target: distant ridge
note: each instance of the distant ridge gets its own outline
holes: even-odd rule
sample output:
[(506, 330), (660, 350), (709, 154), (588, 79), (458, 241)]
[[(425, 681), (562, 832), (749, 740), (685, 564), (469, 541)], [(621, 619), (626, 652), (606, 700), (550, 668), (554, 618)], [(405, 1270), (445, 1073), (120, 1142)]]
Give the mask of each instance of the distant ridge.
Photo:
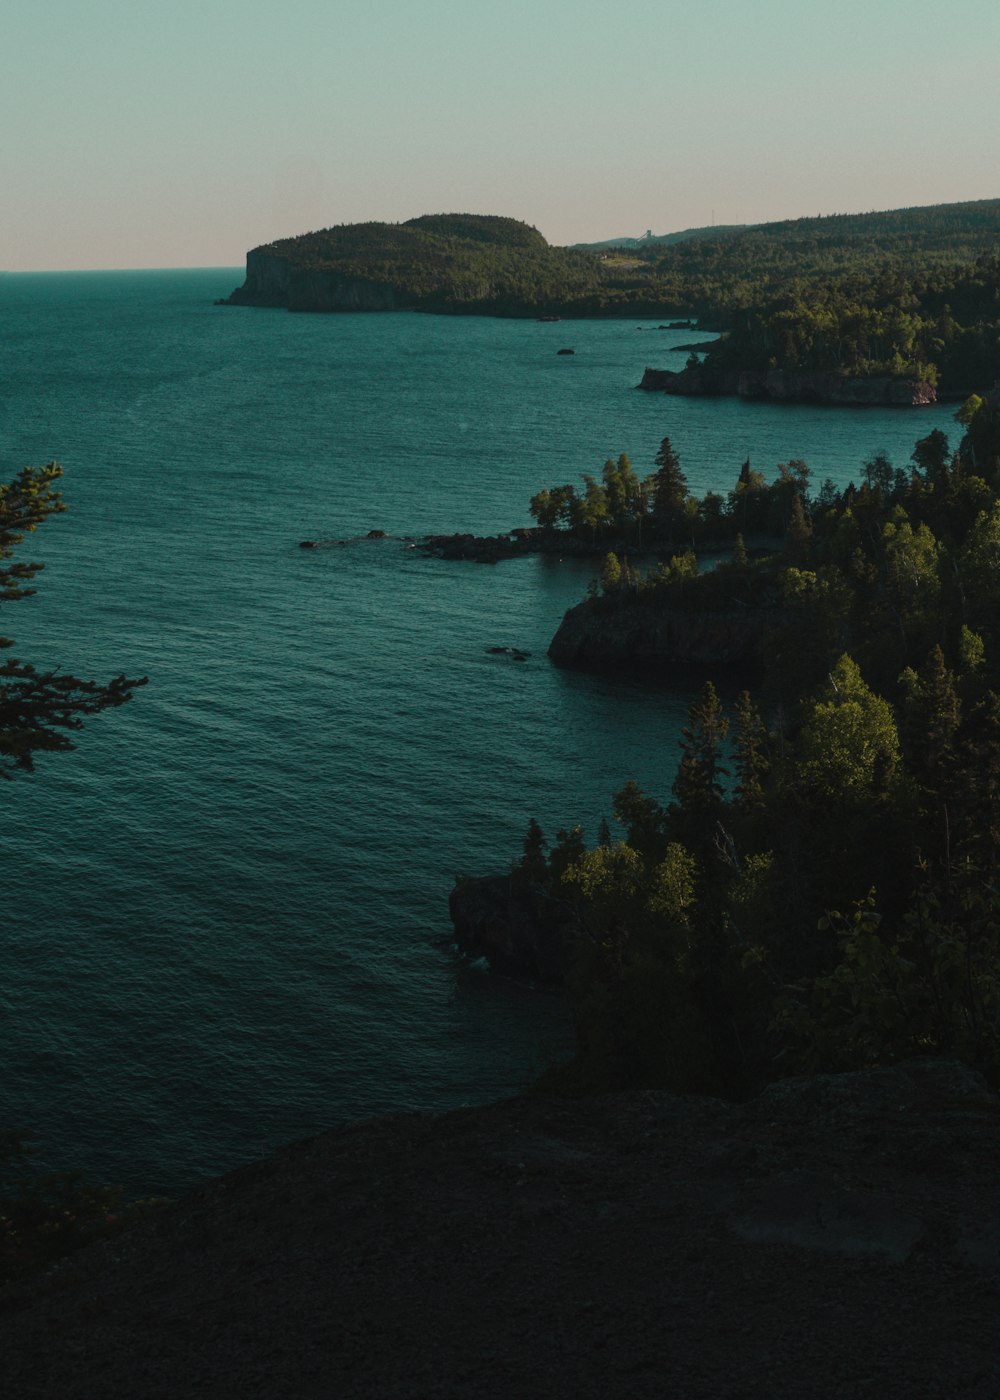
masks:
[(832, 232), (850, 236), (864, 231), (876, 232), (881, 228), (888, 232), (916, 231), (927, 226), (953, 221), (961, 228), (968, 228), (982, 217), (991, 218), (1000, 214), (1000, 199), (986, 199), (959, 203), (904, 207), (897, 209), (818, 215), (753, 224), (715, 225), (685, 229), (664, 234), (653, 234), (650, 230), (639, 236), (628, 236), (572, 245), (574, 249), (599, 251), (614, 248), (648, 249), (655, 245), (667, 245), (704, 239), (727, 239), (731, 236), (754, 233), (767, 237), (788, 233), (806, 234), (812, 232), (828, 235)]
[[(939, 339), (952, 340), (950, 316), (959, 322), (965, 338), (949, 352), (951, 381), (956, 390), (974, 381), (993, 353), (976, 327), (998, 323), (998, 315), (987, 293), (993, 273), (977, 264), (1000, 253), (1000, 199), (876, 212), (828, 215), (756, 225), (719, 225), (573, 247), (551, 247), (537, 228), (513, 218), (471, 213), (424, 214), (401, 223), (372, 222), (340, 225), (262, 244), (248, 253), (245, 282), (228, 298), (228, 304), (329, 312), (414, 311), (530, 317), (631, 317), (698, 320), (700, 328), (736, 331), (782, 312), (781, 301), (852, 304), (889, 314), (894, 326), (920, 306), (920, 321), (941, 320)], [(877, 364), (895, 375), (940, 361), (927, 323), (894, 332), (892, 346), (873, 320), (869, 347), (858, 344), (846, 359), (837, 346), (845, 338), (838, 330), (832, 354), (789, 354), (787, 335), (759, 335), (751, 360), (737, 368), (801, 368), (873, 373)]]
[(654, 234), (650, 231), (637, 237), (627, 237), (615, 238), (592, 243), (577, 243), (570, 246), (575, 249), (599, 251), (616, 248), (646, 248), (652, 245), (665, 245), (707, 238), (716, 238), (727, 234), (739, 232), (756, 226), (750, 225), (713, 225), (705, 227), (692, 228), (660, 235)]

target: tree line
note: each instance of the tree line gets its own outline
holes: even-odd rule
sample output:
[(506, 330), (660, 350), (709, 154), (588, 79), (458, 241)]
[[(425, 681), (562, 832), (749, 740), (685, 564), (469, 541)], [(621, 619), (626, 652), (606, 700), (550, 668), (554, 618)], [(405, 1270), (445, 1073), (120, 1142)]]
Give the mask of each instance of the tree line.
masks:
[(605, 821), (591, 846), (578, 826), (559, 832), (551, 846), (533, 821), (511, 878), (542, 920), (571, 930), (574, 953), (569, 983), (578, 1036), (577, 1059), (561, 1080), (599, 1088), (641, 1084), (740, 1094), (787, 1073), (868, 1067), (919, 1054), (956, 1055), (1000, 1078), (1000, 398), (970, 400), (960, 412), (961, 441), (954, 451), (940, 431), (919, 440), (905, 469), (874, 456), (860, 485), (810, 495), (806, 470), (787, 470), (757, 495), (791, 501), (783, 537), (771, 552), (755, 558), (739, 547), (715, 570), (667, 566), (644, 578), (611, 569), (586, 606), (602, 612), (639, 608), (766, 610), (768, 620), (752, 685), (725, 701), (708, 681), (692, 704), (669, 800), (660, 802), (630, 780), (613, 800), (617, 836)]

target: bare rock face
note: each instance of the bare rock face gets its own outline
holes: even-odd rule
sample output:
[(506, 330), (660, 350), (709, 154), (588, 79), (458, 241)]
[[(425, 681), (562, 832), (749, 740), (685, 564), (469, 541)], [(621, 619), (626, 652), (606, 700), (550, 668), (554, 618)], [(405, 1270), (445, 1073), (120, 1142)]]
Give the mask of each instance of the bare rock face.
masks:
[(489, 1106), (436, 1115), (398, 1115), (334, 1129), (210, 1183), (117, 1238), (81, 1251), (41, 1277), (0, 1293), (0, 1368), (9, 1400), (251, 1400), (568, 1400), (852, 1400), (887, 1396), (916, 1400), (995, 1400), (1000, 1391), (1000, 1193), (996, 1192), (1000, 1099), (975, 1072), (947, 1061), (916, 1061), (872, 1072), (786, 1080), (743, 1105), (652, 1090), (569, 1100), (532, 1094)]
[(266, 254), (258, 249), (247, 253), (245, 283), (231, 294), (228, 300), (230, 304), (241, 305), (287, 307), (289, 286), (292, 274), (291, 264), (287, 259), (275, 254)]
[(638, 387), (648, 391), (690, 396), (735, 395), (744, 398), (777, 402), (805, 402), (847, 406), (918, 406), (936, 403), (936, 389), (927, 382), (914, 379), (896, 379), (885, 376), (848, 377), (831, 374), (802, 374), (779, 370), (763, 371), (715, 370), (707, 366), (697, 366), (677, 372), (647, 368)]
[(606, 599), (595, 602), (586, 601), (567, 611), (549, 646), (549, 656), (559, 664), (584, 668), (702, 666), (747, 666), (755, 664), (765, 630), (777, 620), (777, 614), (765, 608), (736, 612), (688, 612), (662, 607), (644, 601)]
[(332, 270), (296, 268), (288, 258), (264, 249), (248, 251), (245, 283), (228, 298), (229, 304), (262, 307), (284, 307), (296, 311), (363, 311), (404, 309), (406, 304), (394, 287), (344, 275)]
[(738, 392), (739, 375), (738, 371), (720, 372), (699, 366), (677, 371), (662, 370), (646, 367), (638, 388), (650, 392), (662, 392), (680, 395), (701, 396), (732, 395)]
[(800, 374), (777, 370), (773, 371), (744, 371), (739, 374), (737, 393), (740, 397), (760, 399), (777, 402), (810, 402), (850, 406), (919, 406), (937, 402), (936, 390), (927, 382), (914, 379), (896, 379), (885, 376), (846, 377), (829, 374)]

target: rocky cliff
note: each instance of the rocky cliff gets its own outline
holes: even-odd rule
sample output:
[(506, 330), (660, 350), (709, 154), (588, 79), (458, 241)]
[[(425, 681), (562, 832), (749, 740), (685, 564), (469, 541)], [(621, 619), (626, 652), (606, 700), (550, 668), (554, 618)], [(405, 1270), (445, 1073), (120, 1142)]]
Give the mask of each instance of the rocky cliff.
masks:
[(449, 911), (459, 952), (475, 958), (484, 957), (493, 970), (537, 982), (549, 984), (561, 982), (568, 972), (573, 932), (567, 910), (549, 897), (533, 897), (515, 888), (510, 876), (460, 877), (449, 896)]
[(979, 1076), (956, 1063), (921, 1061), (874, 1072), (786, 1080), (743, 1105), (652, 1090), (573, 1100), (534, 1095), (443, 1115), (400, 1115), (329, 1131), (202, 1187), (159, 1215), (66, 1259), (44, 1276), (0, 1293), (0, 1367), (7, 1400), (432, 1400), (837, 1400), (870, 1398), (994, 1400), (1000, 1392), (1000, 1202), (994, 1172), (1000, 1149), (1000, 1101)]
[(285, 307), (294, 311), (388, 311), (404, 309), (411, 303), (392, 285), (349, 276), (332, 269), (309, 269), (296, 267), (291, 259), (264, 249), (248, 252), (245, 283), (228, 297), (229, 304), (263, 307)]
[(695, 396), (731, 396), (776, 402), (805, 402), (847, 406), (918, 406), (936, 403), (936, 389), (926, 381), (883, 377), (840, 376), (833, 374), (809, 374), (784, 371), (716, 370), (708, 366), (697, 366), (677, 372), (647, 368), (638, 387), (648, 391)]
[(438, 312), (514, 315), (550, 314), (567, 305), (587, 310), (600, 288), (601, 263), (592, 254), (550, 247), (539, 231), (517, 220), (485, 215), (447, 215), (421, 216), (397, 225), (379, 222), (344, 225), (273, 241), (248, 252), (245, 283), (228, 299), (232, 305), (283, 306), (296, 311), (391, 311), (409, 309)]
[(662, 606), (641, 596), (633, 600), (627, 597), (584, 601), (567, 611), (550, 644), (548, 655), (559, 664), (598, 669), (614, 667), (663, 668), (686, 665), (709, 666), (749, 666), (756, 663), (765, 630), (779, 619), (776, 610), (758, 607), (739, 611), (686, 611)]

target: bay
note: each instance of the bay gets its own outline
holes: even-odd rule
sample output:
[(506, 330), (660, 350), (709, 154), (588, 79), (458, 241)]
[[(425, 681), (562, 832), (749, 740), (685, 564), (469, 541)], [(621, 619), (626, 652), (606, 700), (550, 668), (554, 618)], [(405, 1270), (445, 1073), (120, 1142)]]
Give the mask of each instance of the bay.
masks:
[[(7, 784), (0, 854), (5, 894), (0, 956), (0, 1124), (34, 1129), (45, 1160), (144, 1192), (177, 1190), (338, 1121), (396, 1109), (442, 1109), (508, 1094), (567, 1052), (571, 1032), (560, 998), (459, 965), (448, 946), (447, 894), (456, 873), (503, 869), (534, 815), (548, 832), (579, 819), (592, 835), (625, 777), (666, 800), (689, 694), (639, 681), (568, 674), (550, 666), (544, 651), (563, 611), (582, 595), (591, 569), (574, 561), (527, 559), (492, 567), (429, 560), (399, 537), (465, 529), (483, 533), (528, 523), (527, 500), (541, 486), (577, 480), (623, 450), (646, 473), (665, 434), (674, 441), (693, 491), (730, 490), (745, 456), (770, 478), (777, 462), (799, 457), (842, 486), (880, 449), (904, 466), (916, 438), (952, 426), (950, 409), (852, 410), (676, 399), (634, 391), (645, 366), (680, 368), (690, 334), (618, 321), (552, 323), (411, 315), (306, 316), (212, 305), (241, 280), (239, 270), (0, 276), (0, 481), (24, 464), (60, 460), (69, 512), (48, 522), (21, 554), (45, 561), (36, 597), (3, 610), (2, 627), (24, 659), (94, 676), (149, 674), (134, 702), (87, 725), (75, 754), (40, 760), (35, 776)], [(531, 652), (520, 666), (486, 651), (497, 644)], [(300, 551), (305, 537), (349, 540), (328, 550)]]

